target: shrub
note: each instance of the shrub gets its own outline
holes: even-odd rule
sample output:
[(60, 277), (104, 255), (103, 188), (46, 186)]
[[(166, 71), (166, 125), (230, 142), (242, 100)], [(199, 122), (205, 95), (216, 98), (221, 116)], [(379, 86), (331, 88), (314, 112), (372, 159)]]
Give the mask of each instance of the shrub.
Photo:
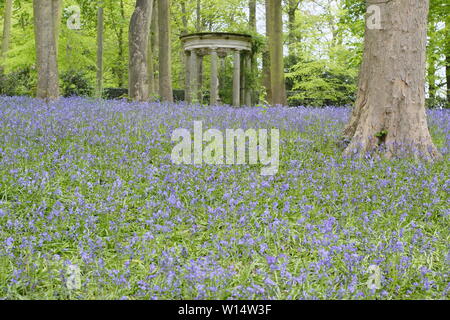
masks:
[(10, 73), (6, 74), (0, 73), (0, 95), (13, 96), (21, 96), (26, 95), (30, 96), (34, 95), (36, 84), (36, 78), (33, 74), (32, 68), (26, 67)]
[(78, 96), (83, 96), (87, 97), (92, 95), (94, 89), (89, 80), (85, 72), (77, 70), (70, 70), (61, 74), (62, 92), (63, 97)]

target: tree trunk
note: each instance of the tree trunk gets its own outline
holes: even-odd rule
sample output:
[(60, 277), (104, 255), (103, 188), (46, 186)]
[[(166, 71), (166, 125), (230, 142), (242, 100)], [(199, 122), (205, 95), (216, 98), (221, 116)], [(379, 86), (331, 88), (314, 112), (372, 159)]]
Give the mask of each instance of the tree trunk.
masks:
[(268, 105), (272, 104), (272, 89), (271, 84), (270, 63), (269, 44), (269, 40), (271, 37), (270, 32), (271, 34), (271, 22), (272, 20), (270, 15), (271, 13), (269, 9), (271, 0), (265, 0), (266, 22), (265, 20), (266, 34), (267, 44), (265, 49), (263, 53), (263, 84), (266, 90), (266, 98)]
[(47, 1), (33, 0), (35, 32), (36, 52), (36, 61), (38, 77), (37, 82), (37, 97), (46, 100), (53, 100), (59, 98), (59, 93), (57, 53), (57, 49), (59, 29), (59, 22), (61, 14), (61, 0), (51, 0)]
[(154, 64), (154, 57), (152, 47), (153, 47), (151, 35), (152, 31), (150, 26), (150, 33), (148, 41), (148, 47), (147, 64), (148, 84), (148, 88), (149, 98), (151, 99), (155, 96), (157, 92), (155, 89), (155, 85)]
[[(180, 51), (183, 70), (180, 75), (181, 77), (182, 83), (184, 83), (184, 95), (185, 101), (188, 101), (188, 96), (190, 95), (189, 90), (190, 83), (189, 81), (188, 68), (189, 60), (187, 55), (183, 48), (183, 46), (181, 46)], [(180, 1), (181, 10), (182, 14), (182, 28), (181, 35), (187, 35), (188, 33), (188, 15), (186, 9), (186, 1), (184, 1), (186, 0)]]
[(157, 72), (157, 65), (159, 41), (159, 37), (158, 14), (158, 1), (153, 1), (153, 5), (152, 16), (150, 26), (149, 46), (148, 61), (149, 89), (149, 94), (151, 98), (155, 98), (159, 93), (159, 78)]
[(254, 32), (256, 32), (256, 0), (249, 0), (249, 25), (250, 29)]
[(433, 143), (428, 130), (425, 106), (425, 80), (427, 17), (429, 4), (429, 0), (399, 0), (377, 3), (381, 11), (381, 29), (369, 28), (373, 25), (366, 24), (364, 54), (360, 73), (359, 86), (356, 104), (348, 124), (344, 131), (344, 135), (350, 142), (345, 151), (344, 155), (356, 155), (363, 157), (366, 153), (378, 150), (383, 151), (388, 158), (393, 157), (411, 155), (431, 159), (439, 157), (439, 153)]
[[(256, 9), (256, 0), (249, 0), (249, 26), (251, 31), (255, 33), (257, 32)], [(258, 71), (257, 58), (256, 53), (252, 51), (250, 57), (250, 61), (251, 66), (250, 67), (249, 74), (252, 74), (251, 80), (255, 82), (255, 76)], [(250, 79), (247, 79), (247, 83), (248, 89), (247, 93), (250, 97), (246, 98), (246, 104), (252, 105), (255, 100), (255, 96), (253, 88), (254, 83), (249, 82)]]
[(447, 104), (450, 104), (450, 15), (447, 15), (446, 20), (446, 25), (445, 27), (447, 31), (445, 36), (446, 42), (445, 48), (446, 66), (446, 76), (447, 96)]
[(282, 13), (281, 0), (269, 0), (269, 12), (270, 22), (269, 27), (271, 28), (269, 36), (269, 45), (270, 67), (271, 88), (272, 94), (272, 105), (287, 105), (284, 72), (283, 43), (283, 32)]
[(147, 101), (149, 97), (148, 84), (148, 56), (148, 43), (151, 19), (153, 4), (153, 0), (136, 0), (135, 10), (131, 18), (129, 33), (129, 98), (135, 101)]
[(159, 27), (159, 85), (161, 100), (169, 102), (173, 102), (173, 96), (171, 74), (171, 54), (170, 31), (170, 0), (159, 0), (158, 3)]
[(295, 51), (293, 47), (293, 46), (298, 40), (295, 33), (296, 32), (295, 21), (296, 13), (299, 7), (301, 0), (289, 0), (288, 3), (288, 46), (289, 56), (295, 56)]
[[(117, 39), (117, 45), (118, 49), (117, 56), (117, 60), (114, 64), (112, 69), (112, 73), (116, 76), (117, 81), (117, 85), (119, 88), (123, 88), (125, 83), (125, 77), (124, 79), (125, 72), (122, 67), (122, 64), (124, 60), (124, 30), (121, 23), (118, 24), (115, 20), (113, 15), (113, 23), (112, 25), (115, 31)], [(119, 4), (121, 20), (124, 21), (125, 19), (125, 11), (124, 4), (123, 0), (120, 0)], [(110, 7), (110, 12), (114, 12), (116, 2), (109, 1)]]
[(12, 10), (12, 0), (6, 0), (4, 12), (4, 16), (3, 33), (1, 50), (0, 55), (1, 64), (0, 67), (0, 73), (4, 72), (3, 71), (3, 63), (9, 48), (11, 30)]
[(428, 91), (431, 102), (435, 101), (437, 88), (436, 83), (436, 62), (437, 62), (435, 50), (436, 48), (436, 44), (434, 40), (436, 36), (436, 27), (433, 15), (430, 15), (429, 28), (429, 33), (430, 37), (429, 46), (428, 66), (427, 73)]
[(196, 5), (196, 32), (201, 32), (201, 0), (197, 0)]
[(103, 1), (99, 1), (97, 16), (97, 63), (96, 86), (96, 94), (97, 98), (101, 98), (103, 91), (103, 49), (104, 35), (103, 37), (104, 29), (104, 24), (103, 5)]

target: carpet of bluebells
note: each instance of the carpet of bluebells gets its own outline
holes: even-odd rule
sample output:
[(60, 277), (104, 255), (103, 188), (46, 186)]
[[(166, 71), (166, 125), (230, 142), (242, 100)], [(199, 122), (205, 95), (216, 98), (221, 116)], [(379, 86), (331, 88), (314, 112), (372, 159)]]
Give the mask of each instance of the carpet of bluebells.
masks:
[[(350, 113), (346, 108), (244, 108), (187, 106), (183, 104), (139, 104), (122, 101), (99, 101), (77, 98), (64, 99), (48, 104), (26, 97), (0, 98), (0, 298), (7, 299), (448, 299), (450, 295), (450, 202), (450, 110), (428, 110), (430, 130), (434, 141), (444, 156), (442, 161), (431, 163), (408, 160), (343, 159), (338, 140)], [(172, 148), (171, 135), (176, 128), (192, 129), (194, 120), (202, 120), (204, 129), (249, 128), (278, 128), (280, 132), (280, 169), (276, 176), (260, 176), (260, 165), (174, 165), (170, 157)], [(71, 264), (81, 269), (81, 289), (71, 290), (66, 286), (67, 270)], [(368, 284), (372, 264), (381, 269), (381, 287), (369, 289)]]

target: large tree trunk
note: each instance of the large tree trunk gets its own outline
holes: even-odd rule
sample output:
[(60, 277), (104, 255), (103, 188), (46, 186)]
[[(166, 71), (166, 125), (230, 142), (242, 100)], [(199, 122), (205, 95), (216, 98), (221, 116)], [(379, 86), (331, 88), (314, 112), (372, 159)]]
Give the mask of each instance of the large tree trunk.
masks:
[(99, 1), (97, 16), (97, 59), (96, 90), (96, 94), (97, 98), (101, 98), (103, 91), (103, 50), (104, 34), (103, 36), (104, 30), (104, 23), (103, 4), (103, 0)]
[[(360, 73), (359, 86), (356, 104), (348, 124), (344, 131), (344, 135), (350, 142), (345, 151), (345, 155), (356, 155), (363, 156), (367, 153), (378, 149), (381, 145), (387, 157), (411, 155), (433, 159), (440, 156), (431, 139), (427, 124), (424, 89), (425, 85), (426, 49), (427, 17), (429, 4), (429, 0), (397, 0), (385, 2), (376, 2), (381, 11), (381, 29), (370, 28), (371, 24), (366, 26), (364, 55)], [(367, 0), (368, 5), (372, 2)]]
[(283, 46), (283, 30), (282, 13), (281, 0), (269, 0), (269, 15), (270, 19), (269, 28), (270, 28), (269, 39), (270, 72), (272, 99), (272, 105), (287, 105), (285, 84), (284, 69)]
[(8, 52), (9, 48), (11, 30), (12, 10), (12, 0), (6, 0), (5, 4), (4, 15), (3, 33), (1, 50), (0, 55), (1, 64), (0, 67), (0, 73), (4, 72), (3, 71), (3, 61), (6, 57), (6, 53)]
[(171, 74), (171, 55), (170, 32), (170, 0), (159, 0), (158, 3), (159, 27), (159, 85), (161, 100), (169, 102), (173, 102), (173, 96)]
[(148, 56), (148, 44), (150, 27), (153, 4), (153, 0), (136, 0), (136, 6), (130, 22), (129, 37), (129, 98), (135, 101), (147, 101), (149, 97), (148, 76)]
[(38, 77), (37, 84), (37, 97), (48, 100), (52, 100), (59, 97), (59, 93), (57, 53), (57, 49), (59, 30), (59, 25), (61, 14), (61, 0), (48, 0), (50, 1), (33, 0), (35, 31), (36, 53), (36, 60)]

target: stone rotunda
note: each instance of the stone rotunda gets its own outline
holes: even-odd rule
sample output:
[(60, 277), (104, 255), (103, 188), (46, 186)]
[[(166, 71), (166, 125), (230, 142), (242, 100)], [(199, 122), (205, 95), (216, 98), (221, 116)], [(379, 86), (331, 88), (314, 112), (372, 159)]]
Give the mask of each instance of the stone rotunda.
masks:
[(252, 37), (249, 35), (234, 33), (225, 33), (214, 32), (210, 33), (198, 33), (186, 35), (180, 37), (186, 57), (186, 74), (185, 93), (186, 101), (190, 103), (198, 101), (198, 92), (201, 85), (199, 82), (199, 73), (198, 69), (204, 55), (211, 55), (210, 94), (210, 105), (218, 104), (220, 100), (219, 93), (219, 82), (218, 71), (219, 59), (224, 59), (228, 54), (233, 54), (233, 89), (232, 102), (233, 106), (247, 105), (251, 105), (251, 93), (249, 79), (246, 79), (246, 71), (250, 69), (251, 64), (252, 44)]

